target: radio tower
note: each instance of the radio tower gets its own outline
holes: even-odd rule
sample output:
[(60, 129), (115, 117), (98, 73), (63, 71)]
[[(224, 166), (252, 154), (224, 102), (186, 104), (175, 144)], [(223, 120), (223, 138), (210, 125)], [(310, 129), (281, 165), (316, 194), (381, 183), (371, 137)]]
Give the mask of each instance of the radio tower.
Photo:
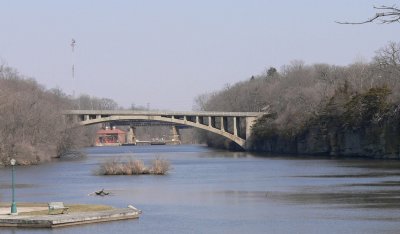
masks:
[(74, 72), (75, 74), (74, 63), (74, 51), (75, 43), (76, 43), (74, 39), (72, 37), (71, 45), (70, 43), (72, 50), (72, 74), (73, 90), (73, 98), (75, 98), (75, 77)]

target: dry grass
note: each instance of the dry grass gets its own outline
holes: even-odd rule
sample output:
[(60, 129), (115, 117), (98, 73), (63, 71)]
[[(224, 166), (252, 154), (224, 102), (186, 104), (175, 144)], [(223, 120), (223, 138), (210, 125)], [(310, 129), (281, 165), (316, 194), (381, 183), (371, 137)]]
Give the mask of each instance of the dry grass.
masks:
[(159, 175), (165, 175), (170, 169), (170, 164), (168, 160), (158, 158), (152, 161), (152, 165), (150, 169), (150, 173), (152, 174)]
[(100, 174), (105, 175), (133, 175), (146, 174), (147, 170), (143, 162), (144, 161), (136, 160), (130, 160), (127, 162), (123, 162), (116, 160), (110, 160), (101, 165)]
[(170, 169), (170, 165), (169, 161), (162, 159), (156, 158), (158, 159), (153, 160), (150, 168), (146, 167), (142, 160), (130, 160), (126, 162), (121, 161), (117, 160), (111, 160), (106, 162), (101, 165), (99, 173), (101, 175), (141, 175), (146, 174), (165, 175)]
[(128, 172), (127, 175), (133, 175), (146, 174), (147, 171), (143, 161), (137, 160), (130, 160), (124, 165), (127, 172)]

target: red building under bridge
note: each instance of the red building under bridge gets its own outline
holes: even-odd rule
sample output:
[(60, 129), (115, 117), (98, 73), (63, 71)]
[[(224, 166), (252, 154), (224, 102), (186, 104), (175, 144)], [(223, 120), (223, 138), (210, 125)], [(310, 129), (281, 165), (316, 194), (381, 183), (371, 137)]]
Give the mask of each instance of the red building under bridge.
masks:
[(126, 132), (122, 130), (118, 129), (114, 127), (110, 130), (107, 126), (105, 129), (101, 129), (97, 131), (96, 136), (96, 143), (95, 141), (96, 146), (103, 146), (120, 145), (125, 143), (126, 141)]

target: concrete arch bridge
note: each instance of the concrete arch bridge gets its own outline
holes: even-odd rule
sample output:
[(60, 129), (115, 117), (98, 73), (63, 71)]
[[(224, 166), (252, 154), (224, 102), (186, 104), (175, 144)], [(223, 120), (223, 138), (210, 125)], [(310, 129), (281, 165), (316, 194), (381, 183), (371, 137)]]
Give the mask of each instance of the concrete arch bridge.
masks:
[(63, 112), (67, 120), (82, 126), (107, 122), (111, 122), (117, 125), (127, 125), (132, 126), (128, 134), (128, 140), (131, 133), (130, 142), (134, 141), (134, 126), (172, 125), (176, 135), (180, 136), (178, 130), (181, 127), (192, 127), (202, 129), (222, 136), (236, 143), (242, 148), (246, 148), (246, 141), (251, 134), (251, 128), (255, 122), (255, 120), (265, 114), (261, 112), (219, 112), (197, 111), (184, 112), (172, 111), (141, 111), (119, 110), (70, 110)]

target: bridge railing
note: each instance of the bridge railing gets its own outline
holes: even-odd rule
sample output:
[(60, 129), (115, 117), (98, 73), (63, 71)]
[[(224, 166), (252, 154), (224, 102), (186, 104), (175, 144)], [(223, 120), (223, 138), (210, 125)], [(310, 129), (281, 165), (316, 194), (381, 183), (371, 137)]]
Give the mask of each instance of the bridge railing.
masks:
[(67, 110), (62, 113), (69, 115), (137, 115), (160, 116), (210, 116), (239, 117), (257, 117), (266, 113), (261, 112), (225, 112), (203, 111), (143, 111), (121, 110)]

